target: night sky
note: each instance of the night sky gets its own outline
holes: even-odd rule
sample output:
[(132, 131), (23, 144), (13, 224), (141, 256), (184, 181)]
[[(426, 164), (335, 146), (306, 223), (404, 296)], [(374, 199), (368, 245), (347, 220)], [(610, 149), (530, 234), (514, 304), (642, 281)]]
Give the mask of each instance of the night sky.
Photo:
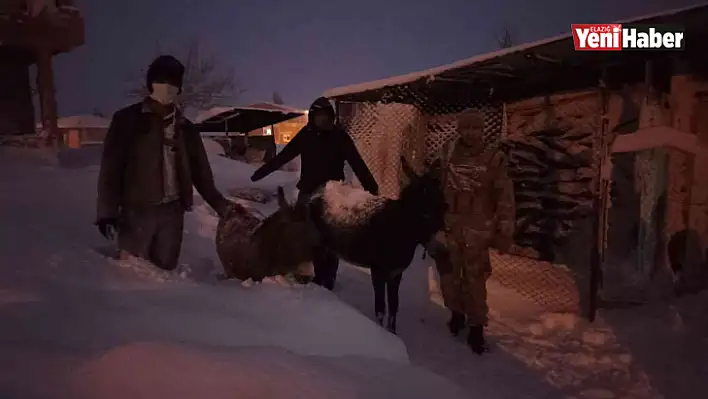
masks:
[(494, 50), (496, 46), (494, 36), (506, 25), (511, 26), (518, 42), (527, 42), (567, 32), (571, 23), (606, 22), (693, 4), (697, 0), (590, 0), (586, 1), (554, 0), (502, 0), (482, 1), (460, 0), (123, 0), (77, 0), (85, 16), (86, 42), (84, 46), (54, 59), (60, 116), (90, 113), (97, 108), (108, 114), (132, 101), (125, 96), (127, 76), (144, 67), (155, 57), (158, 43), (162, 48), (174, 48), (197, 37), (209, 52), (216, 52), (225, 65), (233, 67), (246, 92), (239, 102), (243, 104), (271, 100), (273, 90), (279, 91), (287, 105), (305, 107), (328, 88), (383, 78), (433, 67)]

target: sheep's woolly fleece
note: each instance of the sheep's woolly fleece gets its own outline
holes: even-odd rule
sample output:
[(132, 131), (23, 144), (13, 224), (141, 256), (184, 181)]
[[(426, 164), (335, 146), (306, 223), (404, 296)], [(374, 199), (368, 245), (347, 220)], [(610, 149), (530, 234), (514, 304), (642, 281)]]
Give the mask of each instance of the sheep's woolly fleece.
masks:
[(364, 190), (341, 182), (332, 181), (327, 183), (323, 189), (315, 196), (322, 197), (324, 204), (324, 219), (329, 223), (343, 227), (355, 227), (360, 225), (367, 220), (387, 203), (388, 199), (379, 196), (375, 196)]

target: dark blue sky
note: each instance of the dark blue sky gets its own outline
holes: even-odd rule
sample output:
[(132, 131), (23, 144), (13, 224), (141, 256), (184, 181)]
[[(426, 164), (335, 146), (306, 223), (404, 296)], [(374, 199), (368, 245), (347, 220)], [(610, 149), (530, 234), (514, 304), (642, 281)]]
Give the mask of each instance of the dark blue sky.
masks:
[(494, 36), (505, 23), (514, 29), (519, 41), (531, 41), (569, 31), (571, 23), (605, 22), (693, 4), (697, 0), (494, 0), (488, 1), (450, 0), (77, 0), (85, 16), (86, 40), (85, 46), (55, 58), (55, 67), (59, 106), (61, 116), (91, 112), (95, 107), (110, 113), (131, 101), (125, 97), (127, 75), (146, 66), (155, 55), (156, 43), (168, 49), (196, 38), (235, 70), (247, 93), (240, 99), (242, 104), (271, 100), (272, 90), (278, 90), (288, 105), (304, 107), (328, 88), (398, 75), (451, 62), (495, 49)]

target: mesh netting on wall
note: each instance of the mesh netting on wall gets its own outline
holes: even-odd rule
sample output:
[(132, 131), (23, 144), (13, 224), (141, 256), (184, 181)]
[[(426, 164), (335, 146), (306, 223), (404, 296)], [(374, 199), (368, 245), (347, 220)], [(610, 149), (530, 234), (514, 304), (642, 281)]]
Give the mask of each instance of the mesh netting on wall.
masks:
[(417, 104), (379, 103), (339, 103), (340, 121), (354, 140), (360, 152), (380, 186), (381, 194), (393, 198), (397, 198), (403, 184), (399, 158), (404, 157), (421, 173), (429, 163), (443, 155), (444, 148), (457, 139), (456, 120), (458, 114), (469, 109), (480, 109), (485, 117), (485, 142), (490, 146), (498, 145), (503, 129), (503, 105), (483, 102), (474, 102), (465, 107), (453, 107), (446, 113), (441, 111), (440, 106), (424, 101), (419, 96)]

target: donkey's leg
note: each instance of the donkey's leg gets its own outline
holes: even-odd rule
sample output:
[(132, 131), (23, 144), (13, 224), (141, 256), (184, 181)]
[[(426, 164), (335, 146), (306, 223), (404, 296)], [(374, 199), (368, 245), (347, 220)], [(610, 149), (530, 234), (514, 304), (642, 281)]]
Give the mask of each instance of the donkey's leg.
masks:
[(372, 282), (374, 290), (374, 299), (375, 313), (378, 323), (383, 326), (383, 319), (386, 312), (386, 302), (385, 298), (386, 292), (386, 275), (372, 268), (371, 273)]
[(400, 285), (402, 278), (402, 273), (395, 276), (388, 279), (386, 283), (387, 296), (389, 309), (389, 313), (387, 323), (387, 329), (394, 334), (396, 334), (396, 328), (397, 314), (399, 307), (399, 291)]

